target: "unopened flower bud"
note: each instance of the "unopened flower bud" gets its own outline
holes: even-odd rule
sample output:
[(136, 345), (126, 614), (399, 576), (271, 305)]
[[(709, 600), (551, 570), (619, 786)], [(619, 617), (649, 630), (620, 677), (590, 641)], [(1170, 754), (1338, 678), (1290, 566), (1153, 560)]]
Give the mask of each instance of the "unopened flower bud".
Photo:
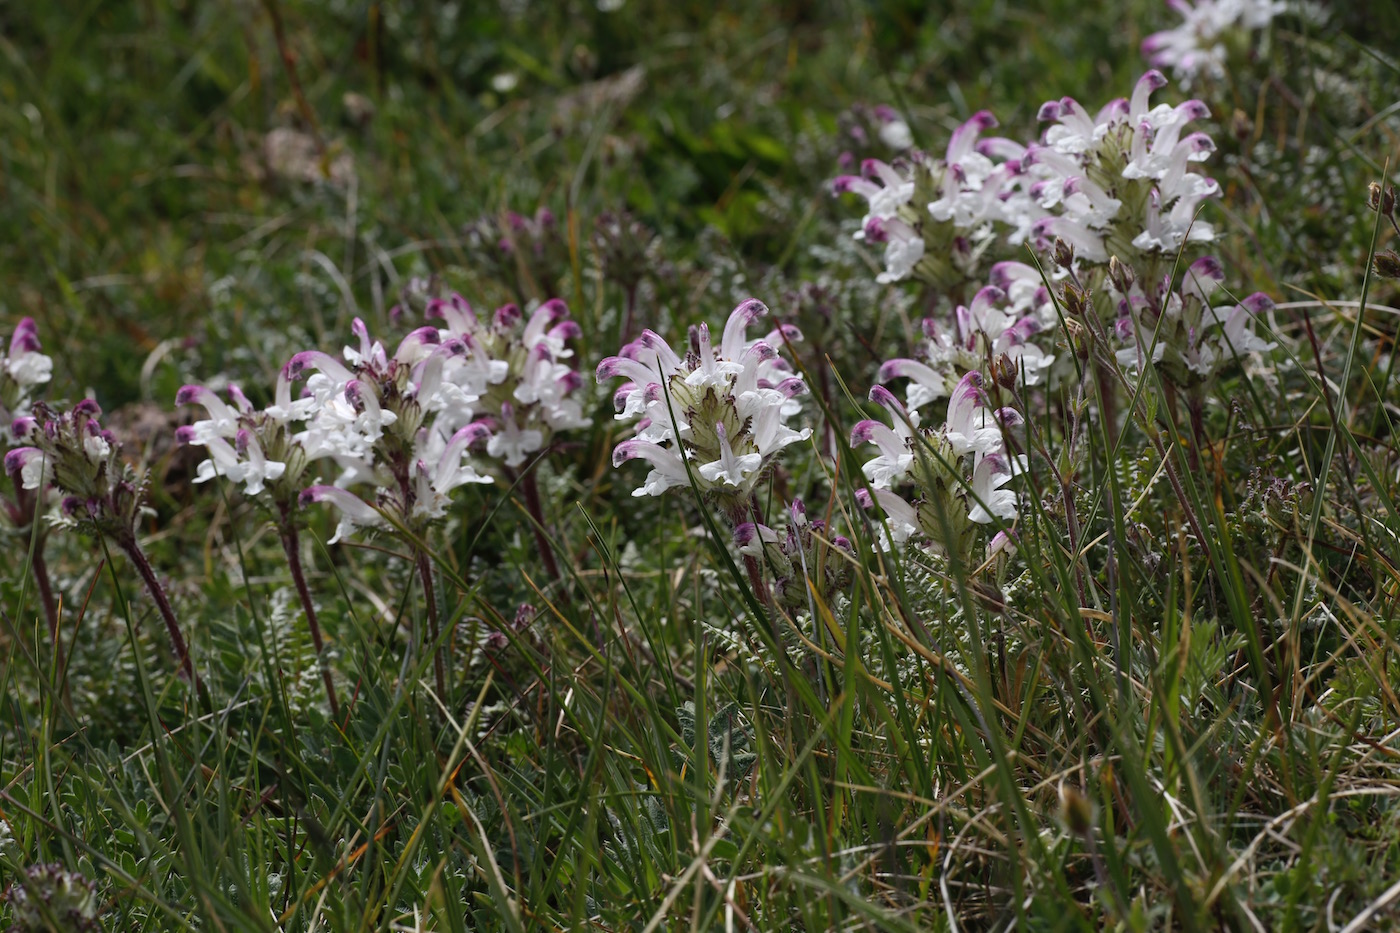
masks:
[(993, 362), (992, 373), (995, 380), (1003, 389), (1012, 390), (1016, 387), (1018, 375), (1018, 367), (1008, 354), (1003, 353)]
[(1132, 269), (1120, 261), (1117, 256), (1111, 256), (1109, 264), (1109, 276), (1115, 287), (1121, 295), (1128, 295), (1135, 281), (1135, 277)]
[(1071, 283), (1065, 283), (1062, 289), (1062, 299), (1067, 313), (1073, 317), (1084, 317), (1089, 309), (1089, 293), (1075, 285)]
[(1061, 238), (1057, 237), (1053, 243), (1052, 258), (1056, 265), (1065, 270), (1070, 270), (1073, 266), (1075, 255), (1073, 247)]
[(1393, 249), (1387, 249), (1376, 253), (1374, 260), (1374, 268), (1376, 273), (1383, 277), (1393, 279), (1400, 279), (1400, 255)]
[(1368, 187), (1368, 207), (1374, 211), (1378, 211), (1383, 215), (1389, 217), (1393, 216), (1395, 204), (1395, 192), (1393, 187), (1389, 186), (1382, 187), (1381, 183), (1371, 182)]

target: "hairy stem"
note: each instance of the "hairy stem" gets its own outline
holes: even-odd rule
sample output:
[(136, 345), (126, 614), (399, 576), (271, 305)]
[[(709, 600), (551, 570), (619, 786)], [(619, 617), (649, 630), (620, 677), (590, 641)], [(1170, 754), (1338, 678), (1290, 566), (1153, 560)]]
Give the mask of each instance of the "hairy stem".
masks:
[(279, 535), (289, 569), (306, 617), (332, 716), (336, 721), (340, 720), (340, 708), (330, 668), (325, 655), (325, 646), (317, 615), (305, 577), (299, 553), (299, 536), (287, 505), (281, 505), (278, 525)]
[[(61, 635), (59, 628), (58, 606), (53, 590), (44, 554), (44, 540), (41, 535), (36, 541), (31, 559), (31, 572), (40, 595), (50, 636), (56, 651), (61, 651)], [(59, 662), (61, 667), (63, 661), (60, 655)]]
[(520, 485), (528, 511), (532, 519), (532, 529), (541, 558), (547, 572), (554, 581), (561, 581), (562, 577), (545, 528), (543, 511), (533, 467), (520, 478)]
[(436, 688), (441, 702), (447, 703), (445, 667), (443, 655), (443, 646), (439, 644), (439, 619), (431, 565), (428, 555), (420, 549), (415, 556), (418, 570), (425, 594), (425, 604), (430, 638), (434, 645), (434, 671)]
[(119, 537), (116, 543), (125, 552), (136, 568), (153, 600), (165, 624), (175, 654), (188, 680), (197, 690), (202, 686), (194, 670), (187, 646), (172, 606), (154, 570), (139, 544), (134, 533), (130, 532)]

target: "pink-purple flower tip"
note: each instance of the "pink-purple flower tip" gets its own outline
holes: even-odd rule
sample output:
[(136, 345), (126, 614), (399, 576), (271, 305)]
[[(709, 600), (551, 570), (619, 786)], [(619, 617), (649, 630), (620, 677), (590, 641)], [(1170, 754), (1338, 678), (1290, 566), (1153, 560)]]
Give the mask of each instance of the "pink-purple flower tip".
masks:
[(181, 387), (176, 394), (175, 405), (183, 405), (198, 404), (200, 400), (208, 390), (204, 387), (199, 385), (188, 384)]
[(855, 184), (863, 180), (858, 177), (848, 174), (844, 174), (831, 179), (829, 184), (832, 195), (837, 195), (850, 192)]
[(1166, 77), (1159, 71), (1155, 69), (1150, 69), (1143, 74), (1139, 79), (1138, 84), (1146, 86), (1154, 91), (1165, 87), (1168, 83)]
[(1251, 313), (1257, 315), (1267, 313), (1273, 309), (1275, 305), (1271, 297), (1264, 293), (1260, 292), (1256, 292), (1245, 298), (1240, 304)]
[(7, 473), (13, 476), (17, 476), (29, 460), (41, 452), (35, 447), (20, 447), (7, 452), (4, 459), (4, 467)]
[(881, 385), (876, 385), (871, 388), (868, 396), (869, 400), (887, 409), (901, 412), (905, 409), (891, 391)]
[(853, 428), (848, 442), (853, 445), (870, 442), (874, 432), (886, 427), (882, 422), (871, 419), (866, 419), (857, 423)]
[(90, 398), (85, 398), (74, 405), (70, 412), (75, 421), (81, 418), (95, 419), (101, 416), (101, 409), (97, 402)]
[(999, 125), (998, 121), (994, 114), (988, 110), (981, 110), (974, 114), (964, 125), (982, 130), (992, 129)]

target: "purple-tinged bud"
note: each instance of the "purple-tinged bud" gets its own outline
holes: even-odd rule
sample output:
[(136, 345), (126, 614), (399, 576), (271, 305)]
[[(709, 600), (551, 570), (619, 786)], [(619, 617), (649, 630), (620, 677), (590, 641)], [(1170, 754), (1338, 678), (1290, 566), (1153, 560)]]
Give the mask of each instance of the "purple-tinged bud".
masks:
[(1189, 121), (1199, 120), (1204, 119), (1210, 116), (1210, 108), (1202, 101), (1193, 99), (1182, 103), (1176, 108), (1176, 112)]
[(1275, 306), (1273, 300), (1267, 295), (1261, 292), (1256, 292), (1244, 299), (1241, 303), (1251, 314), (1258, 315), (1264, 314), (1272, 310)]
[(1004, 407), (996, 410), (995, 415), (1000, 424), (1005, 428), (1012, 428), (1020, 426), (1024, 423), (1024, 419), (1018, 410), (1010, 407)]
[(775, 359), (778, 355), (776, 350), (770, 345), (763, 341), (759, 340), (754, 342), (745, 352), (761, 362)]
[(871, 442), (873, 436), (876, 431), (887, 429), (887, 426), (878, 420), (864, 419), (855, 425), (850, 433), (849, 443), (853, 445)]
[(41, 345), (36, 331), (32, 329), (25, 329), (17, 328), (11, 339), (9, 351), (9, 356), (14, 357), (26, 353), (41, 351)]
[(515, 303), (508, 303), (495, 310), (493, 317), (493, 322), (496, 327), (503, 330), (508, 330), (514, 327), (519, 321), (521, 317), (521, 310)]
[(176, 429), (175, 436), (177, 443), (184, 445), (196, 444), (196, 434), (195, 429), (190, 425), (181, 426)]
[(102, 413), (101, 409), (97, 402), (90, 398), (85, 398), (73, 406), (71, 410), (71, 414), (75, 422), (81, 418), (88, 418), (92, 419), (99, 418)]
[(751, 522), (744, 522), (735, 527), (734, 532), (735, 543), (741, 548), (748, 546), (757, 537), (758, 533), (755, 523)]
[(251, 433), (246, 429), (239, 429), (235, 435), (235, 449), (240, 456), (246, 456), (251, 440)]
[(871, 388), (868, 396), (869, 400), (888, 409), (903, 412), (904, 407), (893, 394), (884, 385), (876, 385)]
[(184, 385), (178, 391), (175, 398), (175, 405), (184, 405), (199, 404), (201, 398), (210, 391), (203, 386), (195, 385)]
[(838, 176), (830, 180), (829, 184), (832, 195), (837, 195), (850, 192), (855, 186), (866, 181), (856, 176), (847, 174)]
[(780, 381), (774, 388), (782, 393), (788, 398), (792, 398), (808, 393), (808, 388), (804, 380), (800, 377), (792, 377)]
[(12, 358), (26, 352), (36, 352), (41, 349), (36, 324), (32, 317), (25, 317), (18, 322), (11, 339), (9, 354)]
[(855, 491), (855, 498), (859, 506), (864, 509), (869, 509), (873, 507), (874, 503), (874, 499), (869, 489), (862, 486)]
[(568, 317), (569, 313), (567, 305), (560, 298), (551, 298), (542, 304), (536, 313), (546, 312), (546, 326), (551, 326), (561, 320)]
[(13, 419), (10, 426), (10, 430), (13, 436), (17, 438), (23, 438), (27, 436), (31, 433), (37, 431), (38, 427), (36, 419), (31, 416), (21, 416)]
[(572, 320), (566, 320), (551, 328), (549, 332), (550, 337), (562, 341), (581, 338), (582, 334), (582, 330), (578, 323)]
[(1063, 108), (1059, 101), (1048, 101), (1040, 107), (1036, 118), (1040, 122), (1046, 122), (1058, 120), (1063, 112)]
[[(630, 382), (624, 384), (615, 391), (613, 398), (614, 407), (620, 413), (625, 409), (628, 396), (637, 388), (635, 383)], [(598, 378), (600, 382), (604, 377), (601, 373), (601, 366)]]

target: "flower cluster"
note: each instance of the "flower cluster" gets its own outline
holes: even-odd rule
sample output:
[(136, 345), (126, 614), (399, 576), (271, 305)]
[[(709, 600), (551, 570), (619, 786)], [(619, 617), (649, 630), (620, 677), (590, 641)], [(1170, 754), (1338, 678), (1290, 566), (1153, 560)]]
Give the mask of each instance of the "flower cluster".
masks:
[(1258, 337), (1253, 330), (1254, 317), (1271, 309), (1274, 303), (1263, 293), (1254, 293), (1237, 304), (1214, 307), (1210, 297), (1220, 289), (1225, 273), (1215, 257), (1203, 257), (1190, 265), (1178, 290), (1170, 290), (1165, 279), (1151, 298), (1133, 284), (1129, 297), (1121, 302), (1116, 331), (1131, 346), (1118, 350), (1119, 363), (1128, 369), (1139, 365), (1150, 343), (1153, 361), (1174, 384), (1190, 389), (1211, 382), (1223, 367), (1239, 356), (1267, 351), (1277, 346)]
[(918, 151), (892, 164), (869, 158), (862, 163), (860, 176), (840, 175), (831, 182), (833, 193), (856, 193), (867, 200), (868, 209), (855, 238), (883, 245), (886, 269), (879, 275), (879, 282), (894, 282), (913, 276), (941, 288), (951, 288), (974, 277), (978, 261), (994, 236), (993, 221), (1009, 221), (1002, 193), (1019, 166), (992, 159), (998, 150), (977, 144), (980, 133), (998, 124), (989, 111), (976, 114), (953, 133), (942, 159), (933, 159)]
[[(877, 144), (900, 153), (912, 147), (914, 143), (911, 127), (898, 111), (886, 104), (872, 106), (862, 103), (856, 103), (838, 117), (838, 144), (851, 146), (857, 151), (864, 151), (873, 145)], [(858, 161), (857, 155), (849, 149), (843, 149), (838, 157), (843, 169), (854, 167)]]
[(1288, 5), (1282, 0), (1168, 0), (1168, 5), (1182, 17), (1182, 22), (1172, 28), (1151, 34), (1142, 43), (1141, 52), (1154, 68), (1170, 68), (1185, 87), (1198, 76), (1220, 81), (1226, 74), (1226, 65), (1233, 49), (1248, 48), (1251, 33), (1267, 28), (1275, 16), (1283, 12)]
[(123, 541), (133, 536), (144, 498), (144, 486), (118, 455), (119, 445), (112, 434), (100, 425), (101, 409), (95, 401), (86, 398), (66, 412), (55, 412), (42, 403), (35, 405), (35, 415), (16, 418), (10, 427), (15, 437), (30, 446), (16, 447), (5, 456), (5, 470), (24, 490), (39, 491), (51, 486), (62, 494), (61, 509), (67, 519)]
[[(342, 471), (335, 485), (311, 485), (301, 492), (301, 503), (330, 502), (343, 514), (333, 543), (360, 527), (379, 528), (391, 523), (413, 528), (443, 515), (451, 492), (465, 483), (491, 483), (468, 459), (469, 448), (490, 435), (486, 424), (469, 420), (471, 402), (485, 390), (492, 360), (478, 358), (470, 376), (459, 374), (466, 386), (446, 379), (447, 361), (468, 357), (468, 346), (461, 340), (442, 341), (437, 327), (420, 327), (404, 337), (391, 356), (382, 343), (371, 338), (362, 320), (352, 324), (360, 346), (347, 346), (343, 352), (344, 363), (319, 350), (297, 353), (285, 368), (285, 377), (294, 381), (306, 376), (306, 391), (312, 402), (308, 410), (307, 446), (334, 460)], [(367, 502), (344, 487), (370, 485), (374, 502)]]
[(291, 400), (290, 381), (284, 369), (277, 380), (274, 405), (257, 410), (238, 386), (231, 385), (226, 389), (232, 404), (223, 401), (211, 388), (188, 384), (177, 392), (176, 405), (201, 405), (209, 417), (177, 429), (176, 437), (180, 443), (205, 447), (210, 457), (198, 465), (194, 482), (201, 483), (220, 475), (243, 485), (246, 495), (256, 496), (268, 489), (278, 505), (292, 503), (300, 491), (304, 473), (312, 460), (326, 452), (321, 446), (308, 447), (308, 430), (294, 430), (294, 425), (305, 421), (310, 412), (310, 399)]
[(443, 384), (454, 388), (454, 404), (443, 407), (449, 418), (487, 417), (495, 424), (485, 452), (512, 470), (548, 446), (555, 432), (590, 426), (575, 395), (583, 380), (569, 362), (573, 355), (566, 342), (581, 335), (562, 300), (555, 299), (542, 303), (527, 318), (511, 303), (496, 310), (489, 321), (484, 323), (459, 294), (428, 302), (428, 315), (445, 321), (439, 335), (445, 345), (460, 340), (467, 354), (446, 361)]
[(1029, 192), (1046, 214), (1031, 229), (1042, 244), (1059, 237), (1071, 245), (1082, 261), (1105, 264), (1112, 255), (1126, 261), (1141, 254), (1174, 256), (1185, 241), (1208, 242), (1215, 237), (1212, 227), (1195, 216), (1203, 200), (1219, 194), (1219, 185), (1208, 176), (1189, 171), (1192, 164), (1206, 160), (1216, 148), (1208, 135), (1199, 132), (1182, 135), (1187, 124), (1209, 115), (1208, 108), (1198, 100), (1150, 106), (1151, 93), (1168, 83), (1158, 71), (1149, 71), (1139, 79), (1130, 98), (1113, 100), (1092, 117), (1073, 97), (1045, 103), (1040, 110), (1040, 120), (1052, 122), (1042, 143), (1028, 148), (1024, 160), (1036, 180)]
[(850, 541), (842, 536), (827, 537), (825, 521), (808, 519), (803, 501), (799, 498), (791, 503), (786, 534), (782, 534), (766, 525), (754, 522), (741, 523), (735, 529), (735, 539), (741, 553), (758, 558), (774, 571), (773, 589), (778, 603), (790, 609), (808, 609), (813, 594), (824, 603), (828, 603), (849, 584), (851, 577), (851, 560), (855, 552)]
[(6, 441), (14, 439), (10, 427), (14, 419), (27, 415), (35, 388), (50, 381), (53, 359), (42, 353), (36, 324), (32, 318), (25, 317), (19, 321), (11, 337), (7, 354), (0, 358), (0, 433)]
[(1139, 80), (1130, 99), (1113, 100), (1093, 116), (1071, 97), (1050, 101), (1040, 108), (1040, 120), (1052, 123), (1040, 141), (1023, 144), (1007, 138), (981, 138), (982, 133), (998, 124), (989, 112), (978, 113), (953, 133), (942, 160), (916, 153), (894, 165), (867, 159), (861, 177), (842, 175), (831, 182), (834, 192), (854, 192), (865, 198), (869, 208), (856, 237), (884, 245), (886, 268), (879, 281), (891, 282), (914, 276), (942, 290), (973, 280), (981, 255), (994, 245), (1000, 225), (1007, 244), (1015, 246), (1028, 240), (1043, 249), (1057, 236), (1072, 244), (1085, 261), (1102, 263), (1112, 255), (1173, 254), (1185, 239), (1209, 241), (1214, 231), (1194, 216), (1202, 200), (1220, 193), (1216, 182), (1188, 169), (1209, 157), (1215, 146), (1204, 133), (1183, 134), (1185, 126), (1209, 113), (1200, 101), (1149, 107), (1149, 96), (1167, 82), (1158, 71), (1150, 71)]
[[(1053, 326), (1056, 314), (1047, 289), (1039, 283), (1039, 272), (1021, 263), (1003, 262), (993, 268), (991, 277), (1002, 285), (990, 285), (978, 291), (968, 306), (958, 305), (951, 329), (932, 317), (924, 320), (922, 326), (924, 337), (919, 358), (896, 358), (883, 363), (877, 379), (883, 384), (902, 377), (910, 379), (906, 392), (908, 407), (916, 410), (935, 400), (949, 396), (965, 373), (995, 366), (1012, 370), (1025, 385), (1038, 385), (1056, 359), (1037, 342), (1037, 335)], [(1035, 276), (1036, 287), (1028, 287), (1030, 276)]]
[[(512, 469), (549, 444), (555, 432), (590, 424), (573, 394), (582, 381), (566, 361), (572, 354), (565, 344), (579, 332), (561, 301), (545, 302), (525, 318), (514, 304), (497, 310), (488, 324), (481, 321), (465, 300), (456, 295), (427, 301), (428, 316), (441, 319), (444, 326), (422, 326), (406, 335), (391, 355), (358, 318), (351, 326), (358, 343), (344, 348), (341, 360), (318, 350), (296, 354), (279, 374), (274, 405), (257, 411), (237, 387), (230, 387), (231, 406), (206, 387), (185, 386), (177, 397), (177, 404), (202, 404), (210, 417), (179, 430), (180, 441), (206, 447), (211, 457), (200, 466), (196, 482), (222, 475), (242, 484), (250, 496), (269, 490), (280, 509), (297, 499), (330, 502), (343, 512), (335, 541), (358, 527), (383, 527), (390, 515), (400, 524), (414, 525), (443, 516), (452, 491), (465, 484), (494, 482), (484, 465), (471, 455), (475, 447)], [(317, 460), (333, 461), (339, 472), (333, 485), (307, 483), (308, 465)], [(356, 496), (348, 487), (374, 486), (373, 503)], [(303, 395), (293, 400), (292, 384), (304, 379)]]
[(526, 296), (551, 293), (569, 269), (569, 248), (553, 212), (541, 205), (531, 217), (511, 211), (498, 215), (486, 215), (467, 225), (464, 230), (464, 238), (474, 264), (488, 270), (499, 280), (515, 283), (518, 294)]
[(751, 299), (737, 306), (727, 320), (718, 347), (713, 344), (707, 324), (690, 329), (690, 349), (682, 358), (659, 335), (649, 330), (597, 366), (598, 382), (620, 377), (627, 379), (614, 395), (618, 421), (638, 420), (635, 436), (616, 445), (613, 456), (614, 466), (635, 458), (646, 459), (653, 468), (634, 496), (657, 495), (674, 486), (694, 485), (731, 511), (746, 504), (755, 486), (782, 448), (810, 437), (810, 428), (792, 430), (785, 422), (801, 410), (796, 398), (807, 390), (804, 382), (777, 353), (780, 346), (802, 339), (796, 329), (785, 324), (759, 340), (747, 340), (747, 327), (768, 312), (761, 302)]
[(18, 924), (12, 930), (51, 930), (51, 923), (57, 921), (65, 931), (86, 931), (102, 929), (99, 920), (101, 904), (96, 894), (96, 885), (79, 873), (68, 871), (59, 863), (40, 863), (25, 869), (22, 878), (13, 881), (3, 896)]
[(871, 419), (859, 422), (852, 431), (851, 444), (870, 443), (880, 452), (862, 467), (870, 486), (862, 493), (867, 505), (878, 503), (889, 518), (889, 530), (895, 544), (917, 535), (927, 538), (938, 553), (966, 553), (976, 526), (1014, 520), (1018, 514), (1016, 493), (1004, 486), (1025, 469), (1026, 457), (1008, 452), (1004, 432), (1021, 423), (1021, 416), (1011, 408), (992, 409), (979, 372), (971, 371), (962, 378), (949, 396), (947, 421), (937, 429), (921, 429), (918, 412), (906, 409), (888, 390), (878, 385), (871, 390), (870, 399), (885, 408), (892, 419), (890, 424)]

